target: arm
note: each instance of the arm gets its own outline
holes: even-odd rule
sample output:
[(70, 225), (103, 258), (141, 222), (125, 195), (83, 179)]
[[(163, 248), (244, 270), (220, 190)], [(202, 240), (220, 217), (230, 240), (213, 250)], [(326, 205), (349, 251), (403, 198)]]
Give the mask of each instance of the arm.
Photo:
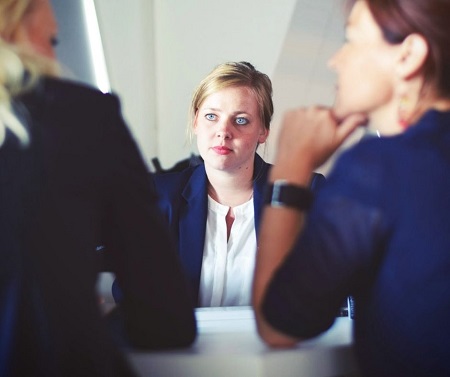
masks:
[[(351, 117), (340, 124), (336, 121), (329, 109), (310, 108), (296, 110), (286, 114), (280, 133), (276, 160), (269, 177), (269, 182), (273, 182), (278, 179), (284, 179), (295, 185), (306, 186), (314, 169), (325, 161), (363, 120), (360, 116)], [(304, 220), (304, 213), (295, 209), (284, 207), (266, 207), (263, 212), (253, 287), (253, 303), (258, 330), (263, 340), (272, 346), (281, 347), (292, 346), (300, 340), (277, 330), (267, 322), (262, 312), (262, 306), (267, 289), (274, 273), (283, 262), (301, 233)]]

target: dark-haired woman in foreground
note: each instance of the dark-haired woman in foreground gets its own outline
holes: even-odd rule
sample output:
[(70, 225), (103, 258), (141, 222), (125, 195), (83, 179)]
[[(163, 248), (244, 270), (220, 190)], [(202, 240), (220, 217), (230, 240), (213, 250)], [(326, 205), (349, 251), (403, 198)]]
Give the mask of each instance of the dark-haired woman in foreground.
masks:
[[(305, 209), (308, 204), (305, 188), (312, 170), (326, 160), (357, 126), (368, 121), (370, 127), (379, 131), (382, 137), (364, 140), (341, 157), (308, 212), (288, 207), (266, 206), (262, 220), (253, 296), (259, 331), (265, 341), (274, 346), (289, 346), (327, 330), (333, 323), (336, 310), (347, 295), (353, 295), (356, 302), (355, 341), (357, 355), (363, 376), (450, 376), (450, 370), (450, 150), (450, 1), (434, 0), (394, 0), (390, 1), (360, 0), (353, 2), (346, 29), (346, 42), (330, 61), (330, 67), (338, 73), (337, 98), (333, 108), (316, 107), (295, 110), (286, 114), (280, 136), (278, 154), (269, 178), (276, 187), (283, 178), (293, 187)], [(291, 246), (300, 236), (300, 247), (291, 252)]]

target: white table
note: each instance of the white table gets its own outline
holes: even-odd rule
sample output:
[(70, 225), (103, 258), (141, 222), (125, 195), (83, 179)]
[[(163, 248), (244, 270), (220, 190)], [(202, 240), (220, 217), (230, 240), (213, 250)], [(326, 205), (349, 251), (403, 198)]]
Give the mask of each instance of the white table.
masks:
[(332, 328), (320, 336), (305, 342), (293, 349), (276, 350), (268, 347), (260, 340), (256, 332), (253, 313), (249, 306), (239, 308), (220, 308), (198, 309), (196, 313), (199, 333), (198, 338), (192, 347), (186, 349), (160, 352), (133, 353), (128, 356), (140, 376), (169, 377), (260, 377), (283, 377), (294, 376), (309, 377), (358, 376), (352, 346), (352, 320), (346, 317), (338, 318)]

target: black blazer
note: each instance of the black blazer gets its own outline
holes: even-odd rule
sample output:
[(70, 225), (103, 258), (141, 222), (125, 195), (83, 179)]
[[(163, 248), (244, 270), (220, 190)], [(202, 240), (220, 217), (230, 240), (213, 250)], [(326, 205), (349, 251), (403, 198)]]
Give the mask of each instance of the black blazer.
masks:
[(111, 339), (100, 313), (95, 287), (98, 271), (96, 245), (105, 244), (110, 263), (124, 294), (121, 309), (130, 342), (136, 347), (150, 348), (185, 346), (193, 342), (196, 332), (195, 319), (191, 301), (176, 253), (165, 226), (160, 219), (146, 168), (121, 116), (117, 98), (86, 87), (58, 80), (44, 79), (33, 91), (17, 99), (14, 106), (29, 126), (31, 145), (27, 148), (20, 147), (12, 134), (7, 134), (6, 142), (0, 149), (0, 323), (0, 376), (115, 376), (130, 375), (131, 371)]
[[(152, 177), (159, 197), (158, 204), (176, 240), (181, 261), (190, 283), (194, 304), (198, 305), (198, 298), (205, 237), (208, 205), (207, 196), (207, 178), (203, 162), (198, 166), (186, 169), (178, 173), (157, 174)], [(255, 230), (258, 235), (265, 188), (268, 175), (271, 165), (263, 161), (263, 159), (256, 153), (254, 165), (253, 189)], [(314, 172), (310, 185), (313, 190), (317, 190), (325, 180), (323, 175)]]

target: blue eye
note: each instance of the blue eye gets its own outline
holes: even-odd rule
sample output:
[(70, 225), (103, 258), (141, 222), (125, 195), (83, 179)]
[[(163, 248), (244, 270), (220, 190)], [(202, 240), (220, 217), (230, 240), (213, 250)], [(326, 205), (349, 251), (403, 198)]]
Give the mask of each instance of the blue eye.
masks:
[(237, 119), (236, 117), (236, 123), (239, 125), (244, 125), (248, 124), (248, 120), (246, 118), (242, 117), (238, 117)]
[(216, 115), (214, 114), (206, 114), (205, 117), (206, 119), (211, 121), (216, 120)]

